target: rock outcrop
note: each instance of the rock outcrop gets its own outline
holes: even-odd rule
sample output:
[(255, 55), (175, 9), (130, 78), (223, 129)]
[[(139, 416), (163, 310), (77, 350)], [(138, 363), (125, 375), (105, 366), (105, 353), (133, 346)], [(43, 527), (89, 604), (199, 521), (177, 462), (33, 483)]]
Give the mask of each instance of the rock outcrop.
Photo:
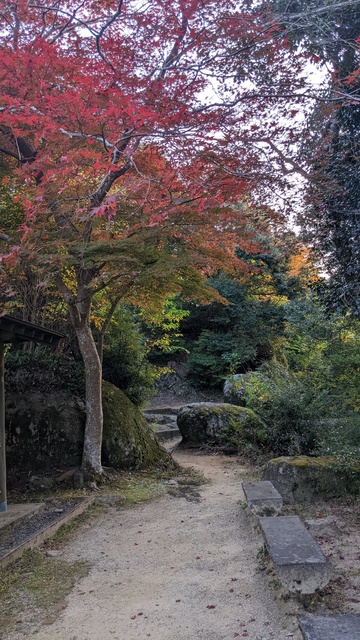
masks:
[(103, 403), (104, 421), (103, 444), (103, 463), (118, 469), (137, 468), (147, 468), (163, 466), (168, 466), (171, 462), (171, 457), (161, 446), (154, 432), (138, 408), (115, 386), (107, 382), (103, 382)]
[[(30, 389), (24, 394), (7, 392), (6, 401), (6, 431), (7, 465), (10, 478), (20, 472), (26, 472), (32, 475), (39, 475), (59, 469), (81, 466), (85, 419), (85, 405), (82, 399), (64, 390), (38, 393)], [(162, 447), (139, 409), (118, 388), (104, 381), (103, 388), (104, 432), (103, 443), (103, 464), (120, 469), (154, 467), (170, 464), (172, 459)]]
[(254, 371), (250, 371), (245, 374), (235, 374), (226, 379), (223, 390), (224, 398), (225, 402), (239, 406), (247, 406), (246, 395), (254, 396), (254, 395), (260, 398), (267, 395), (270, 385), (272, 384), (268, 378), (260, 372)]
[(314, 457), (302, 456), (288, 457), (284, 456), (268, 461), (262, 478), (271, 482), (283, 498), (284, 502), (290, 504), (297, 502), (307, 502), (312, 499), (341, 496), (348, 493), (357, 494), (360, 490), (360, 463), (341, 465), (334, 457)]
[(265, 427), (261, 421), (252, 410), (225, 403), (211, 403), (205, 402), (189, 404), (181, 408), (178, 413), (177, 420), (178, 427), (182, 435), (184, 444), (200, 445), (204, 444), (223, 448), (230, 452), (240, 451), (247, 447), (261, 448), (266, 440), (267, 434)]

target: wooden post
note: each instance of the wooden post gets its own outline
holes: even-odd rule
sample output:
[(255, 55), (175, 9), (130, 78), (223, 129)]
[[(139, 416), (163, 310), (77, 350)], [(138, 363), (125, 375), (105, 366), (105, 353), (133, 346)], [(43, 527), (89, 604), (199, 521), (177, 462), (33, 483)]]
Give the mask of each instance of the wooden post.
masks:
[(4, 375), (4, 343), (0, 341), (0, 512), (3, 512), (7, 510), (6, 472), (6, 459), (5, 436), (5, 398)]

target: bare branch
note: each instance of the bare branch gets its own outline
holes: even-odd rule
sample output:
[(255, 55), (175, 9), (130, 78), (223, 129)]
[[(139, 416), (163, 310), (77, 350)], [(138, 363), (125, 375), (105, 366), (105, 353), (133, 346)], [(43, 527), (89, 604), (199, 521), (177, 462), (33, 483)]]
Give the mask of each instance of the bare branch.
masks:
[(100, 32), (96, 36), (96, 47), (99, 54), (102, 59), (110, 66), (113, 71), (116, 71), (113, 65), (101, 50), (100, 41), (103, 35), (106, 31), (115, 21), (119, 17), (121, 13), (123, 4), (123, 0), (119, 0), (117, 9), (115, 13), (110, 17), (100, 30)]
[[(310, 181), (314, 181), (312, 175), (308, 173), (305, 169), (290, 157), (286, 156), (270, 139), (263, 139), (270, 147), (279, 157), (283, 163), (288, 164), (292, 167), (295, 172), (303, 176), (306, 180)], [(285, 171), (288, 173), (290, 171)]]

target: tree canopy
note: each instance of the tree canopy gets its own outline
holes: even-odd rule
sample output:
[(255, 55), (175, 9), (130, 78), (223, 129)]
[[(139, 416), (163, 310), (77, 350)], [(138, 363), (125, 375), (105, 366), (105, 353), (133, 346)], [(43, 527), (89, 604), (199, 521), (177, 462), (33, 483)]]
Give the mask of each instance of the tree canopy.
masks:
[[(319, 118), (329, 122), (330, 134), (318, 140), (315, 162), (296, 158), (303, 132), (299, 108), (309, 96), (305, 63), (318, 57), (319, 27), (306, 27), (296, 14), (304, 15), (304, 3), (262, 5), (244, 0), (158, 0), (142, 4), (135, 0), (99, 0), (41, 2), (0, 0), (0, 145), (2, 184), (0, 196), (1, 290), (3, 299), (21, 289), (20, 282), (31, 288), (35, 310), (40, 289), (46, 287), (68, 313), (85, 366), (87, 415), (83, 467), (100, 474), (102, 425), (101, 386), (103, 337), (121, 300), (155, 313), (169, 295), (182, 294), (185, 299), (225, 301), (225, 295), (207, 279), (220, 271), (244, 279), (252, 274), (245, 256), (261, 254), (263, 234), (275, 231), (282, 217), (263, 198), (270, 193), (270, 204), (277, 203), (286, 178), (301, 172), (313, 184), (311, 221), (321, 214), (325, 231), (331, 230), (326, 250), (349, 272), (358, 259), (353, 220), (357, 220), (358, 187), (353, 178), (357, 152), (358, 50), (353, 31), (346, 30), (352, 15), (350, 8), (340, 26), (336, 5), (332, 22), (338, 38), (334, 47), (324, 47), (324, 59), (334, 62), (331, 90)], [(311, 12), (327, 16), (323, 3), (319, 1)], [(348, 211), (337, 225), (339, 209)], [(324, 197), (320, 197), (323, 183), (327, 184)], [(335, 50), (340, 68), (335, 70)]]
[[(141, 301), (145, 305), (170, 293), (211, 297), (204, 278), (221, 266), (230, 269), (242, 267), (234, 248), (256, 249), (254, 233), (248, 233), (244, 224), (249, 208), (233, 206), (248, 196), (261, 173), (261, 154), (256, 152), (260, 126), (253, 122), (254, 113), (264, 114), (264, 98), (284, 100), (282, 93), (291, 71), (272, 36), (272, 29), (263, 24), (258, 13), (244, 4), (228, 0), (220, 6), (215, 0), (161, 0), (145, 5), (129, 0), (72, 3), (60, 0), (53, 4), (37, 4), (22, 0), (12, 3), (2, 2), (0, 17), (1, 98), (0, 151), (9, 164), (4, 182), (21, 204), (24, 218), (15, 234), (2, 221), (3, 265), (4, 274), (17, 261), (31, 263), (57, 286), (67, 306), (85, 364), (87, 417), (83, 466), (101, 472), (101, 359), (96, 349), (90, 324), (93, 300), (103, 290), (110, 300), (108, 317), (103, 320), (105, 328), (119, 300)], [(272, 94), (273, 83), (268, 73), (257, 87), (252, 80), (260, 60), (263, 70), (269, 61), (277, 75), (277, 97)], [(268, 134), (277, 136), (277, 124), (273, 123)]]

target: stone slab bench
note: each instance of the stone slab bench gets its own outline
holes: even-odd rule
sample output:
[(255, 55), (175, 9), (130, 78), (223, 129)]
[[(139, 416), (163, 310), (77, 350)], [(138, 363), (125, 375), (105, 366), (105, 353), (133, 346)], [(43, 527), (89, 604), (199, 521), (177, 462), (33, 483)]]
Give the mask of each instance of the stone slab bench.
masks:
[(299, 619), (300, 628), (303, 634), (305, 640), (353, 640), (360, 639), (360, 615), (356, 614), (343, 614), (341, 615), (319, 616), (305, 616)]
[(278, 573), (280, 580), (289, 591), (304, 594), (310, 594), (323, 587), (329, 582), (332, 570), (331, 563), (325, 557), (320, 547), (310, 534), (297, 516), (280, 516), (276, 517), (259, 517), (259, 523), (263, 533), (268, 551)]
[(275, 515), (281, 511), (283, 504), (282, 498), (278, 491), (276, 490), (270, 481), (261, 481), (257, 482), (241, 482), (247, 505), (253, 514), (260, 516), (266, 516)]

